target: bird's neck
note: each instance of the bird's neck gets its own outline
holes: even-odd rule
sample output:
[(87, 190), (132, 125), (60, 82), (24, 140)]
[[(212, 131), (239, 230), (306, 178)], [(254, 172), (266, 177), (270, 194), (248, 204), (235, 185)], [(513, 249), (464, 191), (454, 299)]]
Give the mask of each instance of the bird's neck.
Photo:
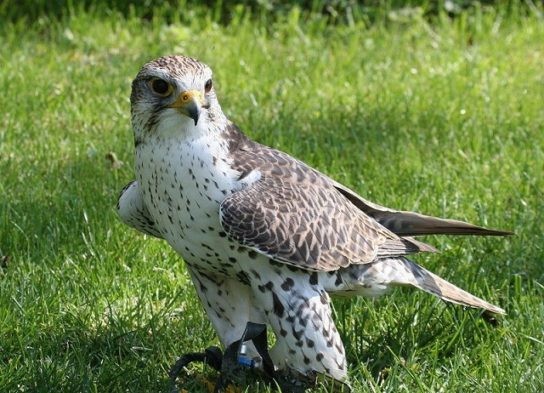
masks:
[(184, 166), (192, 165), (193, 161), (204, 162), (208, 165), (214, 165), (219, 162), (230, 164), (232, 153), (237, 148), (247, 139), (234, 124), (225, 122), (222, 129), (212, 126), (207, 122), (198, 122), (195, 126), (194, 122), (186, 122), (173, 125), (163, 120), (154, 132), (147, 135), (144, 141), (136, 144), (136, 161), (141, 160), (145, 157), (156, 165), (164, 162), (164, 159), (177, 161), (177, 165)]

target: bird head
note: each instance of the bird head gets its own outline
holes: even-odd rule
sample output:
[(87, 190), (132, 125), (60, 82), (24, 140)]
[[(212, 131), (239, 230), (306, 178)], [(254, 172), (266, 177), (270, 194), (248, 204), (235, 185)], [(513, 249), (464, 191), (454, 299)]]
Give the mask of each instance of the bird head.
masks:
[(131, 106), (132, 122), (136, 139), (136, 143), (145, 141), (148, 137), (184, 137), (211, 131), (226, 124), (226, 120), (217, 101), (212, 79), (212, 71), (208, 66), (192, 58), (183, 56), (165, 56), (152, 61), (144, 65), (132, 83)]

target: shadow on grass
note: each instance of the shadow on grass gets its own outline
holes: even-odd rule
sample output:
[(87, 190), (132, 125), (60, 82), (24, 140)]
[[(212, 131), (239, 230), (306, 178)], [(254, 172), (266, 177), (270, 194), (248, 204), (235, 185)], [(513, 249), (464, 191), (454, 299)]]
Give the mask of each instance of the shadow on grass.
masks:
[(191, 327), (190, 321), (183, 322), (172, 320), (171, 313), (183, 290), (170, 298), (169, 303), (150, 316), (144, 310), (147, 300), (142, 298), (127, 312), (116, 312), (112, 306), (104, 315), (97, 315), (94, 306), (98, 299), (88, 301), (92, 304), (75, 307), (60, 314), (51, 314), (48, 320), (49, 327), (22, 323), (16, 334), (2, 339), (0, 362), (9, 373), (9, 378), (0, 380), (0, 390), (5, 392), (25, 390), (37, 392), (79, 392), (95, 390), (113, 392), (138, 391), (172, 392), (172, 384), (168, 377), (168, 369), (175, 360), (177, 346), (189, 345), (184, 351), (195, 351), (201, 340), (191, 340), (196, 335), (202, 335), (203, 331), (200, 322)]

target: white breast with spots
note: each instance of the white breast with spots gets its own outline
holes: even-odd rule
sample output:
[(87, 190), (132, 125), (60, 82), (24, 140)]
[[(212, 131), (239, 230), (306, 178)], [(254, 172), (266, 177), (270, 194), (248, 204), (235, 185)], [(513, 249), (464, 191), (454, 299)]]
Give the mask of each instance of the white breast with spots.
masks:
[(136, 150), (136, 171), (142, 190), (144, 200), (152, 217), (163, 236), (174, 249), (193, 265), (199, 265), (206, 270), (220, 272), (233, 262), (237, 253), (222, 230), (219, 220), (219, 207), (224, 198), (237, 189), (239, 173), (231, 168), (228, 161), (227, 148), (225, 141), (216, 138), (203, 136), (195, 139), (181, 141), (173, 139), (160, 139), (140, 145)]

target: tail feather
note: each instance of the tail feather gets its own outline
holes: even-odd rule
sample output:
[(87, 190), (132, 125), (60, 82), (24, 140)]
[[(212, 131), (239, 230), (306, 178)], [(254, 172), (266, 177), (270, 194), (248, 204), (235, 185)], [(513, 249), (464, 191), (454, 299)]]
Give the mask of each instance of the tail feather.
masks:
[(505, 314), (505, 310), (473, 295), (461, 289), (420, 266), (412, 262), (407, 259), (403, 258), (396, 261), (402, 261), (409, 274), (400, 274), (393, 282), (403, 285), (411, 285), (434, 295), (446, 301), (453, 303), (471, 307), (484, 309), (493, 313), (500, 314)]

